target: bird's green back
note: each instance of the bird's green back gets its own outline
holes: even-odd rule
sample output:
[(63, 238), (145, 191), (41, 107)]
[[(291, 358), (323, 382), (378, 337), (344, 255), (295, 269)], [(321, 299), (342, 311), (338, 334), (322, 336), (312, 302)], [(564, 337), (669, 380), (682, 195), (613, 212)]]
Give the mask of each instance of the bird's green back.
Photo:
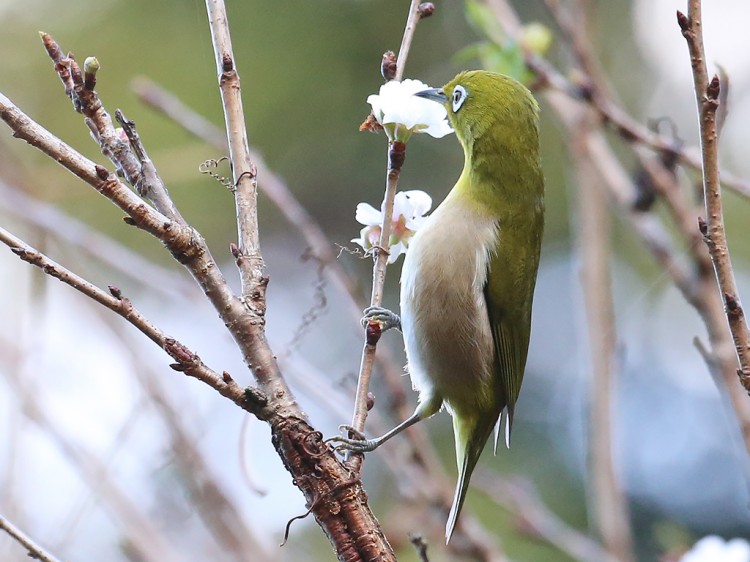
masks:
[[(498, 242), (491, 258), (484, 294), (496, 349), (496, 368), (502, 400), (507, 405), (510, 423), (522, 382), (531, 330), (531, 310), (543, 230), (543, 180), (539, 152), (538, 105), (528, 90), (512, 78), (484, 71), (470, 71), (461, 73), (443, 88), (448, 100), (449, 119), (465, 151), (465, 162), (462, 174), (454, 189), (467, 200), (475, 204), (477, 212), (490, 215), (497, 219), (499, 226)], [(465, 100), (456, 112), (451, 106), (455, 90), (459, 86), (465, 90)]]

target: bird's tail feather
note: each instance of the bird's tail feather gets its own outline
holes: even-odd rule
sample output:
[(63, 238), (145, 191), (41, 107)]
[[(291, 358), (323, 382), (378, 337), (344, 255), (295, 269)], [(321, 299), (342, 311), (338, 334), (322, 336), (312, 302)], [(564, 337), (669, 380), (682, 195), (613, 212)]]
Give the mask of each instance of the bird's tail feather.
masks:
[(453, 417), (454, 433), (456, 441), (456, 451), (458, 470), (458, 478), (453, 502), (446, 526), (446, 544), (450, 541), (467, 493), (471, 475), (475, 467), (495, 424), (494, 420), (489, 423), (484, 423), (473, 420), (469, 423), (455, 415)]

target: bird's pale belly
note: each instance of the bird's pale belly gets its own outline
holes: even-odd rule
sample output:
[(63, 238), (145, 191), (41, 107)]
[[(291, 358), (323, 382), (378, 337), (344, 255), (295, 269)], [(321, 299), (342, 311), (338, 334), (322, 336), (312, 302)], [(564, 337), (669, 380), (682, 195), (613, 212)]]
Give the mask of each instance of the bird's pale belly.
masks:
[(495, 247), (499, 233), (496, 221), (473, 216), (454, 199), (448, 198), (433, 215), (411, 242), (402, 273), (401, 302), (402, 325), (412, 385), (420, 394), (420, 402), (442, 397), (449, 409), (457, 404), (467, 407), (485, 409), (493, 398), (492, 382), (494, 361), (494, 348), (483, 291), (491, 249)]

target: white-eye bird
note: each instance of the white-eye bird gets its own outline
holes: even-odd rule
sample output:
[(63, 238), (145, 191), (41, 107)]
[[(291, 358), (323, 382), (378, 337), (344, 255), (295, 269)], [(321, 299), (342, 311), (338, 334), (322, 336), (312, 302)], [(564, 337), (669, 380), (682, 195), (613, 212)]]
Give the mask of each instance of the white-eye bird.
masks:
[(543, 182), (539, 153), (538, 106), (528, 89), (510, 77), (486, 71), (462, 72), (442, 88), (423, 91), (415, 95), (444, 104), (465, 156), (464, 168), (452, 191), (411, 239), (403, 266), (400, 296), (401, 318), (383, 309), (369, 309), (366, 317), (382, 319), (386, 327), (401, 326), (404, 336), (409, 372), (414, 389), (420, 393), (415, 414), (382, 437), (368, 440), (338, 439), (347, 449), (369, 452), (404, 429), (446, 407), (453, 420), (458, 471), (456, 491), (446, 527), (446, 541), (450, 540), (467, 492), (470, 476), (494, 427), (496, 447), (503, 416), (507, 416), (505, 435), (508, 447), (515, 407), (523, 378), (529, 344), (533, 296), (539, 261), (544, 219)]

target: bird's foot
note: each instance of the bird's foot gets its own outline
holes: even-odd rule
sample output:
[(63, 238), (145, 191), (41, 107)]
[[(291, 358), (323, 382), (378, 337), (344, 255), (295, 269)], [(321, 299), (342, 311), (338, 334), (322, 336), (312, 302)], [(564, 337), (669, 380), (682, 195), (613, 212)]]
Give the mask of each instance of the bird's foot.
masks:
[(370, 322), (379, 322), (381, 329), (381, 333), (393, 328), (401, 330), (401, 320), (399, 316), (393, 312), (385, 308), (377, 306), (372, 306), (365, 309), (363, 318), (361, 320), (362, 325), (365, 326)]
[(361, 453), (370, 452), (377, 448), (379, 442), (375, 439), (366, 439), (363, 433), (348, 425), (342, 425), (338, 427), (342, 431), (347, 431), (352, 437), (335, 436), (325, 440), (325, 442), (334, 444), (334, 449), (339, 452), (348, 451), (356, 453)]

